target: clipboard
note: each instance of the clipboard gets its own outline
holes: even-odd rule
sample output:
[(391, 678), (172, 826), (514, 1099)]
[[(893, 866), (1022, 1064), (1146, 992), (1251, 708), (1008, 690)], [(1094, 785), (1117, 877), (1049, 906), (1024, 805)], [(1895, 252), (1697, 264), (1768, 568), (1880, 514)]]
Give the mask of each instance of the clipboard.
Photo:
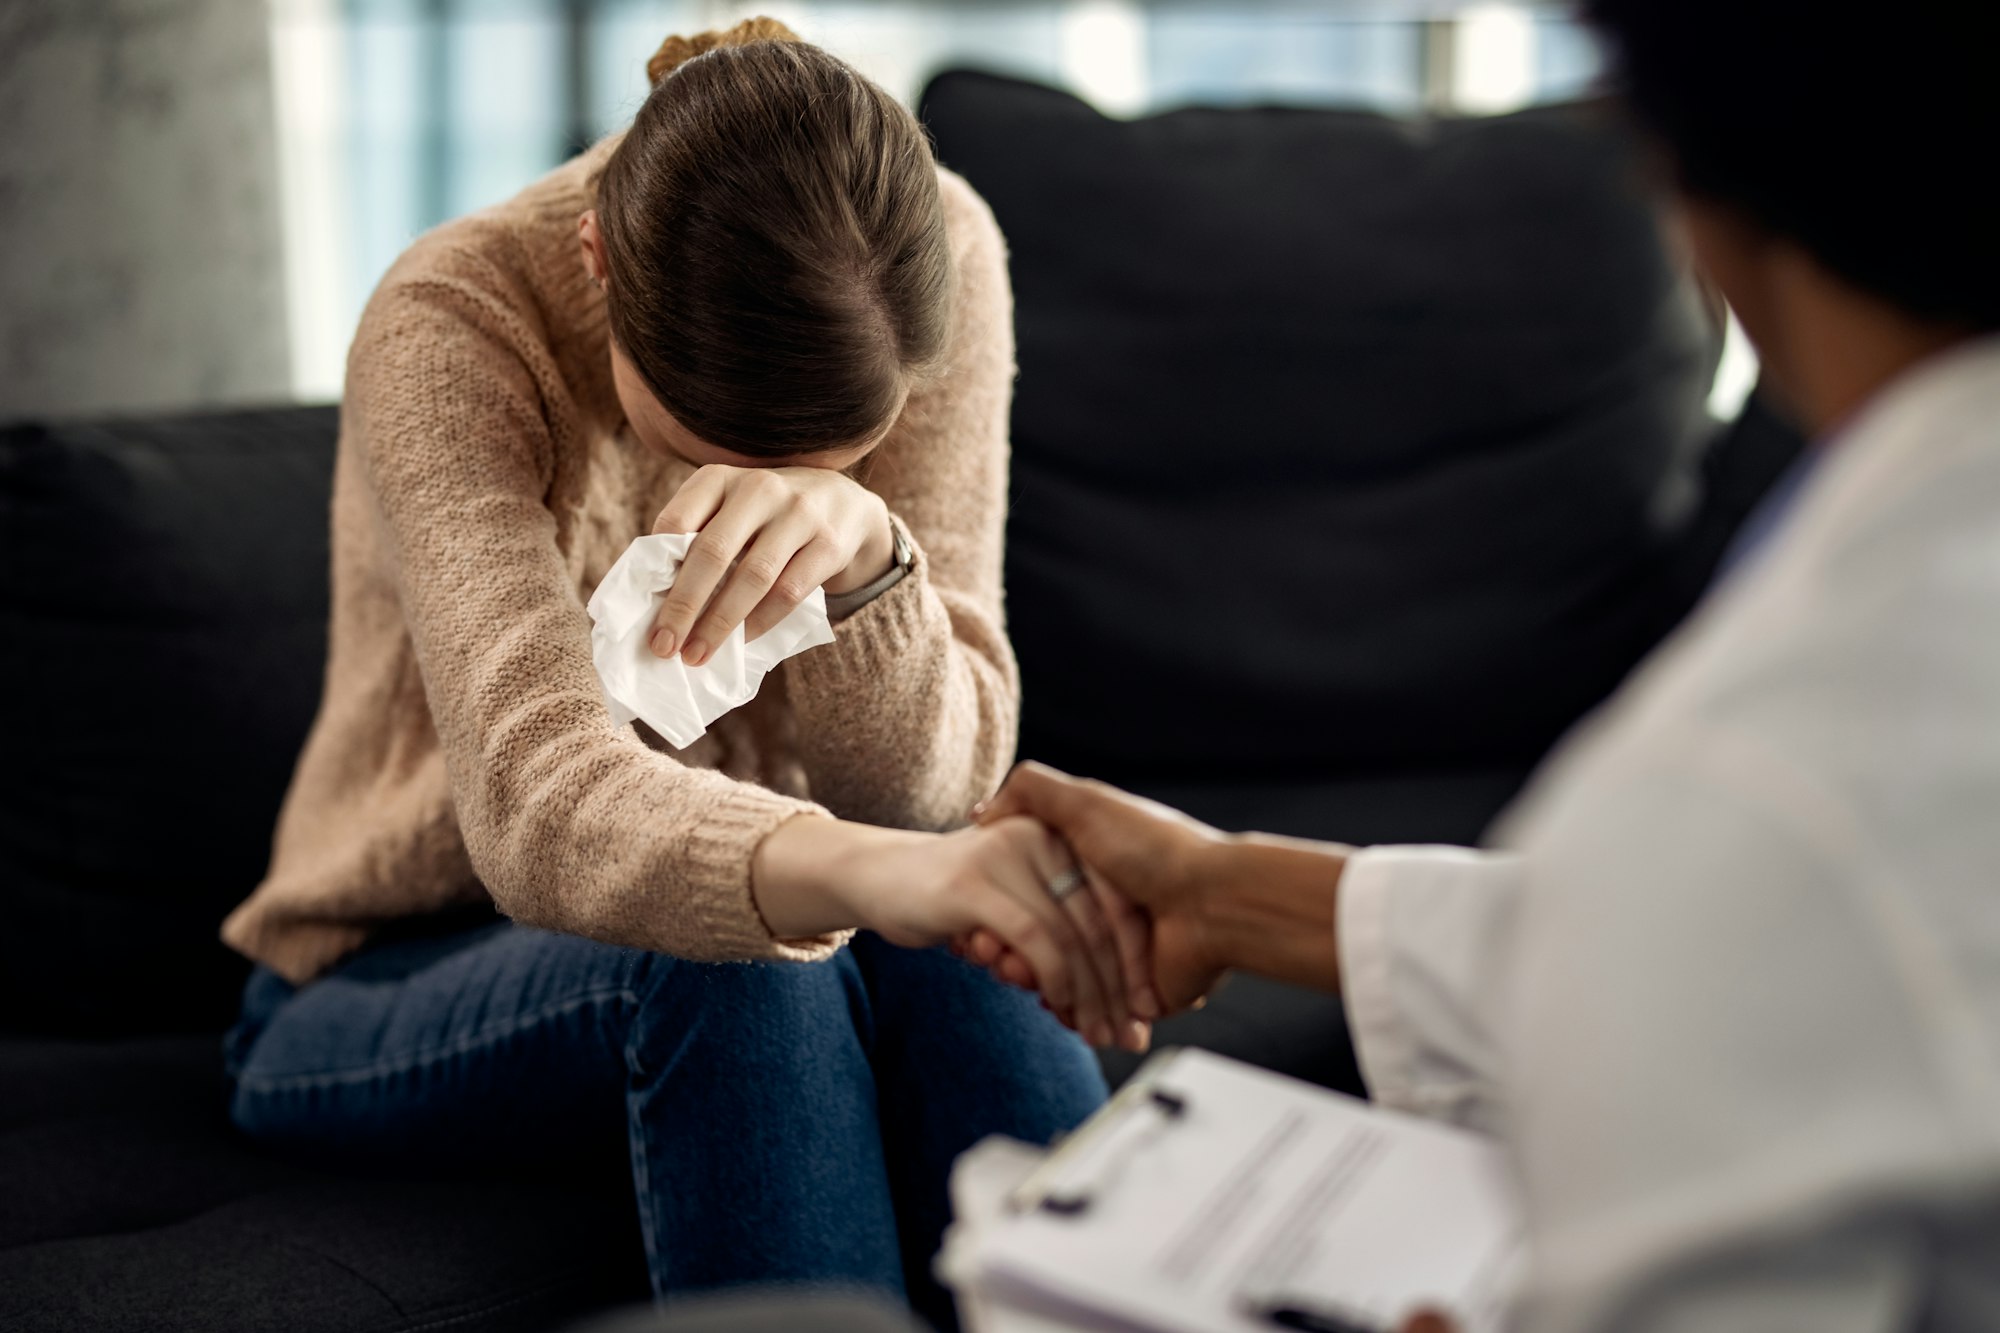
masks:
[[(1187, 1098), (1162, 1084), (1155, 1063), (1173, 1052), (1165, 1050), (1151, 1057), (1138, 1073), (1084, 1125), (1065, 1139), (1026, 1180), (1007, 1197), (1007, 1209), (1016, 1213), (1037, 1209), (1065, 1216), (1077, 1216), (1087, 1212), (1099, 1189), (1110, 1185), (1108, 1174), (1121, 1162), (1120, 1154), (1137, 1146), (1138, 1136), (1152, 1118), (1168, 1124), (1186, 1114)], [(1094, 1167), (1095, 1175), (1083, 1175)]]
[(1161, 1333), (1268, 1333), (1276, 1327), (1314, 1333), (1366, 1333), (1395, 1327), (1418, 1308), (1442, 1309), (1468, 1333), (1499, 1328), (1520, 1268), (1520, 1214), (1505, 1158), (1494, 1143), (1467, 1132), (1398, 1114), (1203, 1051), (1171, 1050), (1156, 1054), (1114, 1098), (1007, 1192), (999, 1207), (954, 1241), (953, 1278), (978, 1289), (983, 1301), (1057, 1317), (1062, 1327), (1157, 1330)]

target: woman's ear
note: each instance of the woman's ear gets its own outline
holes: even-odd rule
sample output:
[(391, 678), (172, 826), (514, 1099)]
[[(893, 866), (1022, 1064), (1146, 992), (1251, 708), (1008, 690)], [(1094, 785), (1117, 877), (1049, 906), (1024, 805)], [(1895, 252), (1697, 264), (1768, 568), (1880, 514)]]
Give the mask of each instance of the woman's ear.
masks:
[(601, 290), (606, 286), (608, 269), (605, 262), (601, 236), (598, 226), (595, 209), (587, 210), (580, 215), (578, 223), (579, 240), (585, 266), (592, 279)]

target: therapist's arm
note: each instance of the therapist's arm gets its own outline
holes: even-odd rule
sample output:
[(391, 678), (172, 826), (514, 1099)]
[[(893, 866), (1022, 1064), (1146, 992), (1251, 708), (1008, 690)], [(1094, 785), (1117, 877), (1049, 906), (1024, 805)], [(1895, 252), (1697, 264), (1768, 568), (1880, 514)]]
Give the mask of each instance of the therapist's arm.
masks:
[[(980, 818), (1030, 813), (1060, 834), (1097, 884), (1145, 908), (1153, 923), (1152, 968), (1166, 1012), (1184, 1008), (1206, 993), (1226, 969), (1239, 969), (1342, 994), (1361, 1070), (1376, 1100), (1401, 1110), (1489, 1130), (1500, 1119), (1499, 1058), (1492, 1025), (1494, 998), (1519, 896), (1519, 865), (1512, 856), (1454, 847), (1352, 847), (1258, 834), (1226, 835), (1167, 807), (1029, 763), (1017, 768)], [(989, 937), (969, 944), (969, 955), (1019, 985), (1028, 983), (1027, 969)]]

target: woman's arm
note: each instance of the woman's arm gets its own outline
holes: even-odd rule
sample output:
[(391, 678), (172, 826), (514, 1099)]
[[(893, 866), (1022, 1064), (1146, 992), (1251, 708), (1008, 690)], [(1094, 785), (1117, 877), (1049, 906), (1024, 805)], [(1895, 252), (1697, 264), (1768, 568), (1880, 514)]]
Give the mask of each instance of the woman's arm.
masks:
[(369, 482), (472, 865), (501, 910), (523, 923), (697, 959), (820, 958), (863, 925), (905, 945), (934, 944), (981, 927), (998, 933), (1032, 963), (1043, 991), (1110, 1039), (1123, 1036), (1125, 990), (1114, 946), (1087, 940), (1049, 896), (1047, 883), (1069, 863), (1059, 843), (1031, 821), (944, 838), (863, 827), (827, 818), (819, 807), (658, 754), (608, 718), (590, 651), (590, 625), (558, 542), (557, 519), (544, 498), (553, 487), (557, 450), (542, 406), (568, 392), (494, 274), (476, 254), (430, 252), (420, 280), (391, 275), (363, 318), (351, 361), (343, 447), (357, 449)]
[(397, 267), (368, 306), (351, 355), (342, 447), (354, 449), (370, 490), (450, 782), (455, 812), (473, 867), (502, 911), (536, 926), (702, 959), (819, 958), (841, 943), (836, 931), (786, 940), (766, 927), (750, 891), (751, 854), (771, 829), (817, 807), (659, 755), (609, 720), (589, 649), (590, 624), (558, 542), (557, 517), (545, 500), (553, 486), (558, 453), (544, 405), (564, 402), (568, 391), (502, 275), (475, 252), (434, 240)]
[(755, 892), (766, 919), (779, 934), (809, 936), (861, 921), (891, 942), (911, 948), (938, 944), (984, 929), (1005, 938), (1047, 1004), (1096, 1045), (1144, 1050), (1150, 1034), (1130, 1013), (1121, 945), (1106, 922), (1076, 915), (1053, 897), (1048, 886), (1073, 865), (1069, 851), (1043, 824), (1029, 819), (1001, 820), (947, 834), (922, 833), (807, 817), (788, 821), (760, 843), (754, 862)]
[(813, 796), (846, 817), (904, 828), (947, 828), (964, 820), (971, 805), (998, 784), (1014, 754), (1020, 682), (1003, 620), (1001, 580), (1014, 345), (1004, 242), (983, 201), (961, 179), (941, 172), (940, 185), (958, 262), (951, 365), (942, 378), (911, 398), (897, 425), (860, 474), (912, 536), (918, 555), (910, 575), (836, 626), (837, 643), (791, 659), (783, 668), (799, 723), (799, 741)]

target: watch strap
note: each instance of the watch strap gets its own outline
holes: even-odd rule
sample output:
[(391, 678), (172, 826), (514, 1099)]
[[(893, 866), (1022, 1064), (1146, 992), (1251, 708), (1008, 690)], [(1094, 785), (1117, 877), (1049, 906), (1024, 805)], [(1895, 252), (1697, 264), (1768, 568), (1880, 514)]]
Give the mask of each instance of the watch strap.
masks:
[(909, 574), (915, 563), (914, 547), (900, 522), (891, 515), (892, 547), (893, 557), (891, 567), (881, 576), (860, 588), (838, 594), (827, 594), (826, 601), (829, 618), (836, 620), (843, 619), (883, 594), (900, 582)]

